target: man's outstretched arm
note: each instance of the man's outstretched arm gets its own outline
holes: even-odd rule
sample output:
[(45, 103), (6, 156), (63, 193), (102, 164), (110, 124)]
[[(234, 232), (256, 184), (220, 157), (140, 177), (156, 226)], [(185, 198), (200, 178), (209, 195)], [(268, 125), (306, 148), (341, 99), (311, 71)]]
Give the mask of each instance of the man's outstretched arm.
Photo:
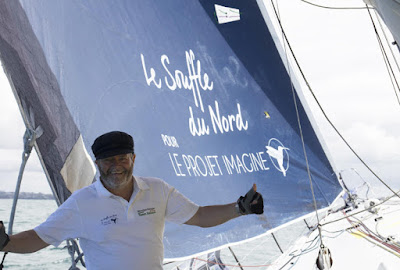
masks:
[(201, 227), (211, 227), (219, 225), (228, 221), (241, 215), (235, 208), (236, 203), (230, 203), (232, 204), (220, 205), (216, 205), (199, 207), (199, 209), (194, 216), (185, 223), (185, 224), (189, 225), (193, 225)]
[(30, 230), (26, 231), (13, 235), (8, 236), (10, 241), (6, 241), (7, 237), (2, 221), (0, 224), (0, 245), (1, 251), (7, 252), (20, 253), (30, 253), (35, 252), (48, 246), (49, 245), (40, 238), (34, 230)]
[(218, 205), (206, 206), (200, 207), (194, 216), (184, 223), (188, 225), (193, 225), (201, 227), (211, 227), (219, 225), (239, 216), (243, 215), (252, 214), (263, 214), (263, 200), (262, 195), (256, 192), (257, 188), (255, 184), (253, 186), (245, 196), (240, 197), (236, 203), (234, 203), (223, 205)]

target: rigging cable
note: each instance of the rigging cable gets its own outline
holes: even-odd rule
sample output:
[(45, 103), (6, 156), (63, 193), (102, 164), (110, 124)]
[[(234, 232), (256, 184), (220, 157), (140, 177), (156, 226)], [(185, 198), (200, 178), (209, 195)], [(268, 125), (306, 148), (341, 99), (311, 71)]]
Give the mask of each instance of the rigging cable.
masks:
[[(242, 256), (241, 261), (243, 261), (247, 259), (247, 257), (251, 255), (252, 254), (254, 254), (254, 251), (258, 249), (261, 246), (265, 245), (265, 244), (268, 240), (268, 238), (267, 237), (263, 237), (264, 240), (260, 241), (260, 243), (256, 245), (254, 245), (252, 249), (247, 252), (248, 253), (244, 256)], [(263, 265), (267, 265), (267, 262), (263, 263), (261, 264)]]
[[(205, 259), (200, 259), (202, 258), (195, 257), (194, 260), (196, 260), (204, 262), (211, 264), (222, 266), (228, 266), (233, 268), (240, 267), (237, 265), (227, 264), (219, 263), (214, 261), (210, 261)], [(252, 268), (269, 267), (273, 265), (271, 264), (267, 264), (265, 265), (252, 265), (242, 266), (243, 267), (248, 268)]]
[[(369, 7), (366, 4), (368, 12), (368, 13), (376, 35), (382, 55), (383, 56), (387, 71), (388, 71), (395, 93), (397, 100), (400, 106), (400, 101), (399, 96), (397, 92), (398, 90), (400, 93), (400, 88), (396, 78), (392, 67), (388, 57), (384, 48), (383, 43), (377, 30), (377, 28), (372, 17)], [(397, 85), (397, 89), (396, 87)]]
[[(356, 218), (357, 223), (349, 218), (347, 218), (348, 222), (354, 226), (352, 227), (357, 228), (357, 232), (353, 232), (350, 228), (350, 232), (354, 234), (362, 237), (369, 241), (374, 243), (378, 243), (381, 248), (383, 248), (388, 251), (399, 257), (400, 257), (400, 248), (395, 245), (392, 244), (387, 242), (383, 237), (377, 234), (372, 231), (360, 220)], [(368, 237), (373, 240), (370, 240), (366, 237)]]
[[(236, 265), (230, 264), (226, 264), (208, 260), (209, 259), (204, 259), (197, 257), (195, 257), (191, 260), (196, 261), (194, 260), (205, 262), (216, 265), (232, 267), (233, 268), (239, 267), (241, 269), (245, 268), (249, 268), (266, 267), (274, 265), (272, 264), (268, 264), (267, 262), (257, 265), (241, 265), (241, 264), (230, 246), (228, 246), (228, 248), (232, 254), (237, 263)], [(269, 240), (266, 238), (258, 244), (253, 246), (253, 248), (244, 256), (242, 256), (241, 260), (242, 262), (247, 259), (247, 257), (250, 255), (255, 253), (253, 252), (261, 246), (266, 244), (265, 243)], [(180, 263), (177, 261), (170, 261), (165, 263), (162, 265), (166, 265), (174, 263)], [(178, 265), (177, 268), (179, 270)]]
[(324, 6), (316, 4), (313, 3), (305, 0), (300, 0), (300, 1), (310, 5), (315, 6), (321, 8), (330, 9), (334, 9), (339, 10), (337, 9), (344, 10), (354, 10), (367, 9), (364, 7), (334, 7)]
[(271, 1), (272, 5), (276, 16), (284, 38), (293, 58), (301, 74), (303, 79), (321, 111), (328, 122), (342, 140), (358, 159), (380, 182), (396, 196), (400, 197), (400, 195), (393, 190), (390, 186), (375, 173), (357, 153), (350, 145), (347, 141), (332, 122), (331, 121), (327, 115), (319, 102), (308, 81), (305, 76), (304, 72), (303, 72), (291, 46), (289, 41), (283, 28), (282, 23), (280, 19), (274, 4), (273, 4), (272, 0)]
[[(19, 196), (23, 175), (26, 165), (31, 153), (37, 138), (39, 138), (43, 132), (40, 126), (35, 130), (28, 129), (27, 127), (23, 137), (24, 141), (24, 150), (22, 154), (22, 160), (16, 185), (11, 213), (10, 214), (10, 220), (8, 226), (8, 234), (12, 236), (15, 216), (17, 204)], [(3, 265), (8, 252), (5, 252), (2, 261), (0, 265), (0, 269), (3, 269)]]
[[(379, 24), (381, 31), (382, 32), (384, 36), (389, 49), (390, 49), (391, 54), (394, 62), (397, 68), (397, 71), (400, 72), (400, 67), (394, 53), (391, 45), (396, 45), (397, 48), (398, 46), (396, 41), (392, 42), (389, 42), (387, 35), (381, 22), (378, 15), (377, 16), (377, 11), (375, 10), (376, 17), (378, 18), (377, 20)], [(393, 74), (393, 71), (392, 72)]]
[[(306, 247), (299, 250), (295, 250), (293, 251), (289, 254), (290, 258), (279, 270), (281, 270), (290, 262), (291, 262), (291, 267), (293, 268), (295, 264), (296, 264), (300, 257), (311, 252), (312, 252), (318, 248), (318, 245), (319, 241), (314, 241), (319, 239), (317, 234), (313, 239), (309, 241), (304, 243), (304, 245), (308, 243), (310, 244)], [(322, 231), (329, 233), (337, 233), (337, 235), (333, 236), (323, 236), (326, 238), (336, 238), (346, 231), (346, 229), (343, 229), (343, 230), (332, 232), (324, 230)], [(296, 261), (292, 262), (291, 261), (296, 258)], [(298, 252), (297, 254), (295, 253)]]
[(388, 197), (386, 199), (379, 203), (364, 209), (364, 210), (359, 211), (350, 215), (344, 216), (346, 217), (341, 218), (331, 221), (321, 224), (321, 226), (323, 226), (340, 221), (347, 218), (347, 217), (351, 217), (359, 214), (370, 210), (371, 209), (383, 204), (391, 199), (396, 196), (399, 197), (400, 193), (400, 191), (395, 194)]
[(233, 248), (229, 247), (228, 248), (236, 261), (241, 270), (243, 270), (242, 266), (239, 261), (232, 249)]
[(275, 233), (271, 233), (271, 235), (273, 238), (279, 249), (282, 254), (284, 253), (282, 249), (279, 244), (279, 243), (276, 238), (274, 234)]
[[(281, 268), (277, 269), (279, 270), (281, 270), (283, 269), (290, 263), (291, 263), (291, 268), (295, 266), (301, 256), (303, 255), (311, 252), (318, 248), (318, 245), (319, 241), (317, 241), (314, 244), (314, 241), (318, 239), (319, 240), (319, 235), (317, 235), (313, 240), (305, 243), (311, 243), (305, 248), (300, 250), (298, 254), (294, 254), (294, 252), (296, 252), (299, 250), (295, 250), (288, 255), (289, 257), (290, 255), (290, 259), (286, 261), (287, 262), (283, 264)], [(293, 259), (297, 259), (293, 262), (291, 262)]]
[[(315, 196), (312, 180), (311, 173), (309, 165), (308, 157), (305, 145), (302, 127), (298, 108), (296, 95), (294, 87), (291, 76), (292, 76), (290, 71), (289, 64), (289, 58), (287, 54), (287, 51), (286, 44), (284, 41), (284, 49), (286, 56), (287, 63), (288, 69), (288, 73), (290, 80), (293, 99), (294, 105), (296, 110), (296, 114), (298, 125), (300, 135), (302, 144), (303, 152), (306, 164), (307, 172), (309, 180), (310, 187), (312, 195), (314, 208), (317, 220), (318, 226), (318, 230), (320, 238), (321, 244), (321, 248), (324, 246), (322, 240), (322, 235), (319, 216), (318, 213), (318, 209)], [(280, 16), (278, 13), (274, 3), (273, 0), (271, 0), (272, 5), (279, 22), (280, 22)], [(281, 25), (282, 34), (284, 37), (286, 36), (283, 30), (283, 28)]]

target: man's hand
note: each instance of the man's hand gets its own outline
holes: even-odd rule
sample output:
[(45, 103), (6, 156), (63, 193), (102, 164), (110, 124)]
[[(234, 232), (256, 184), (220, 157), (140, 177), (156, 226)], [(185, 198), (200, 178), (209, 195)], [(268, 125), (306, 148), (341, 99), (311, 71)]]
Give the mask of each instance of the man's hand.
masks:
[(7, 245), (9, 241), (9, 237), (5, 232), (5, 230), (4, 225), (2, 221), (0, 221), (0, 250), (3, 250), (6, 245)]
[(247, 193), (244, 197), (242, 196), (238, 199), (237, 204), (238, 209), (240, 213), (240, 214), (244, 215), (251, 214), (262, 214), (264, 211), (263, 198), (261, 194), (257, 192), (257, 188), (256, 184), (253, 184), (253, 186)]

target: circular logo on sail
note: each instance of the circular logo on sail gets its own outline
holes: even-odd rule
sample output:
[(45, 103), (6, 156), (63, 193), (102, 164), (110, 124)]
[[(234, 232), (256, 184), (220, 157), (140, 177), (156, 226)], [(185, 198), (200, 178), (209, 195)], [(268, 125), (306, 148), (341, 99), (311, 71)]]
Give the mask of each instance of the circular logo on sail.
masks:
[(289, 156), (288, 152), (289, 148), (286, 148), (279, 140), (275, 138), (271, 138), (268, 143), (268, 146), (266, 146), (267, 152), (273, 165), (278, 171), (282, 172), (283, 175), (286, 176), (286, 173), (289, 168)]

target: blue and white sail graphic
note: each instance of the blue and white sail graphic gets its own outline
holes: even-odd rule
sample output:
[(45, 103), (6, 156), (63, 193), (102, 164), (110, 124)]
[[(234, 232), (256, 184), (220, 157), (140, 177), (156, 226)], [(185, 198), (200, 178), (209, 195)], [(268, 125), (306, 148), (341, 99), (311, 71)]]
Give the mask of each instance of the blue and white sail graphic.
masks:
[[(290, 79), (256, 1), (187, 1), (183, 0), (147, 1), (121, 0), (117, 1), (21, 0), (17, 1), (0, 1), (0, 51), (1, 59), (13, 87), (26, 123), (33, 128), (41, 126), (43, 134), (37, 141), (37, 148), (46, 172), (58, 198), (63, 201), (77, 188), (91, 183), (94, 177), (90, 146), (97, 136), (110, 130), (120, 130), (133, 134), (137, 156), (134, 174), (161, 177), (199, 205), (230, 203), (242, 195), (255, 183), (265, 199), (265, 217), (246, 216), (208, 230), (167, 224), (165, 232), (165, 257), (179, 257), (199, 252), (231, 242), (239, 241), (265, 232), (292, 219), (313, 211), (312, 197), (293, 99)], [(319, 207), (327, 206), (341, 190), (331, 166), (300, 101), (296, 96), (317, 203)], [(219, 24), (215, 14), (215, 4), (240, 10), (240, 20), (232, 23)]]

